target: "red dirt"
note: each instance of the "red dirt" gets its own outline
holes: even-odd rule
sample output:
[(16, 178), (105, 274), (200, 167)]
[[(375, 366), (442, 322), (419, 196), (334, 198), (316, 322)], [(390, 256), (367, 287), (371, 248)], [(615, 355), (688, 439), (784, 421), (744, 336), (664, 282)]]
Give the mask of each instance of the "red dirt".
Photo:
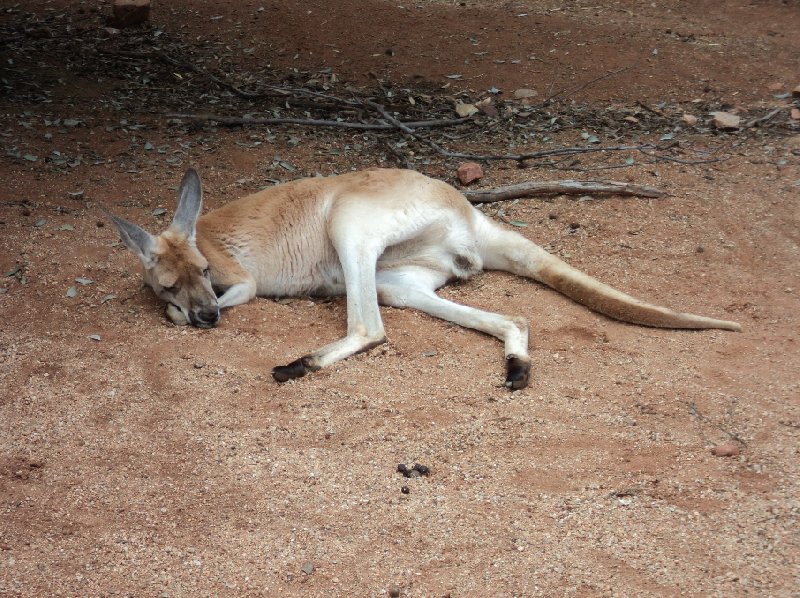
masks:
[[(530, 281), (492, 272), (442, 291), (451, 300), (530, 318), (534, 372), (529, 389), (511, 393), (502, 387), (502, 353), (497, 341), (411, 311), (383, 309), (389, 343), (295, 382), (277, 385), (268, 371), (340, 336), (346, 323), (343, 301), (261, 299), (227, 311), (219, 328), (202, 331), (171, 326), (96, 205), (105, 205), (155, 232), (174, 208), (174, 188), (188, 164), (199, 168), (209, 210), (278, 178), (389, 164), (358, 135), (340, 131), (217, 129), (186, 132), (166, 126), (162, 113), (120, 111), (105, 100), (123, 88), (113, 78), (95, 79), (64, 67), (65, 55), (0, 50), (5, 81), (24, 73), (52, 93), (47, 102), (23, 104), (12, 90), (2, 96), (2, 146), (39, 159), (0, 158), (0, 274), (20, 270), (0, 280), (0, 595), (17, 596), (453, 596), (796, 596), (800, 546), (798, 294), (800, 136), (688, 137), (695, 146), (724, 144), (728, 160), (709, 164), (641, 163), (617, 172), (618, 178), (660, 186), (669, 199), (535, 200), (504, 204), (502, 217), (528, 224), (517, 230), (619, 289), (675, 308), (741, 322), (744, 332), (652, 330), (607, 320)], [(228, 2), (153, 3), (152, 23), (186, 40), (223, 40), (240, 68), (313, 71), (329, 66), (341, 81), (373, 86), (375, 79), (433, 93), (534, 88), (542, 99), (620, 68), (628, 69), (569, 94), (575, 101), (596, 107), (712, 100), (749, 110), (787, 104), (766, 87), (780, 81), (787, 90), (800, 83), (800, 12), (792, 1), (664, 2), (460, 2)], [(23, 11), (67, 15), (47, 27), (98, 27), (93, 3), (33, 0)], [(488, 163), (482, 186), (554, 177), (552, 173)], [(394, 470), (399, 462), (428, 464), (431, 476), (407, 480)], [(425, 172), (454, 181), (457, 162), (432, 159)], [(85, 159), (73, 168), (44, 162), (54, 150)], [(712, 447), (734, 441), (739, 456), (714, 457)], [(550, 142), (569, 146), (581, 131), (565, 130)], [(81, 126), (47, 126), (56, 117), (82, 120)], [(273, 166), (276, 154), (297, 168), (291, 174)], [(143, 141), (171, 148), (165, 156), (143, 149)], [(141, 130), (119, 128), (120, 119), (148, 124)], [(472, 138), (470, 149), (499, 150)]]

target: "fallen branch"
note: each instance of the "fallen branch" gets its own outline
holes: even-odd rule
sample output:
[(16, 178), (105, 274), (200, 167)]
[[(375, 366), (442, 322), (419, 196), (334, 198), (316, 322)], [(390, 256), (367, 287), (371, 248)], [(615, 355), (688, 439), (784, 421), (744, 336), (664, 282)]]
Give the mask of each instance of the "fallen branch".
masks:
[(226, 89), (235, 95), (244, 99), (255, 100), (270, 97), (290, 97), (305, 96), (330, 100), (338, 104), (346, 106), (355, 106), (358, 102), (341, 98), (324, 93), (302, 88), (278, 86), (262, 83), (260, 91), (247, 91), (216, 75), (207, 69), (199, 66), (188, 60), (184, 60), (171, 56), (167, 53), (159, 50), (149, 51), (131, 51), (98, 49), (103, 54), (135, 59), (150, 59), (154, 58), (172, 66), (190, 70), (201, 76), (206, 78), (221, 88)]
[(656, 149), (656, 145), (648, 144), (599, 147), (576, 147), (558, 148), (523, 154), (502, 154), (494, 155), (472, 154), (457, 152), (452, 152), (443, 148), (434, 142), (421, 136), (410, 128), (407, 123), (403, 123), (395, 118), (382, 106), (367, 99), (364, 104), (376, 110), (395, 127), (430, 147), (439, 154), (447, 158), (478, 161), (492, 161), (513, 160), (521, 164), (526, 161), (546, 157), (613, 151), (642, 151)]
[(784, 108), (778, 108), (773, 110), (765, 115), (758, 117), (746, 122), (742, 127), (744, 129), (759, 126), (769, 121), (781, 112)]
[[(201, 122), (214, 122), (223, 126), (261, 125), (280, 125), (287, 124), (294, 125), (350, 128), (364, 130), (392, 130), (397, 128), (395, 124), (370, 123), (317, 119), (252, 117), (248, 116), (237, 117), (209, 114), (186, 114), (179, 113), (166, 115), (171, 118), (178, 118)], [(471, 118), (450, 119), (417, 121), (410, 121), (401, 124), (408, 129), (443, 127), (458, 125), (467, 122)]]
[(526, 161), (548, 157), (603, 152), (632, 151), (642, 151), (656, 148), (651, 144), (642, 144), (638, 145), (631, 145), (596, 147), (566, 147), (523, 154), (502, 154), (494, 155), (472, 154), (456, 152), (452, 152), (439, 148), (439, 152), (445, 157), (476, 161), (499, 161), (503, 160), (516, 161), (522, 163)]
[(493, 202), (533, 196), (543, 194), (570, 194), (579, 195), (591, 193), (597, 193), (658, 198), (666, 196), (666, 192), (650, 186), (606, 180), (585, 181), (569, 180), (562, 180), (558, 181), (531, 181), (518, 184), (491, 189), (485, 189), (466, 191), (461, 191), (472, 204)]
[(561, 96), (572, 95), (582, 90), (595, 83), (610, 77), (624, 72), (632, 68), (632, 66), (628, 66), (619, 69), (607, 72), (573, 88), (562, 90), (548, 96), (539, 106), (539, 108), (545, 107)]

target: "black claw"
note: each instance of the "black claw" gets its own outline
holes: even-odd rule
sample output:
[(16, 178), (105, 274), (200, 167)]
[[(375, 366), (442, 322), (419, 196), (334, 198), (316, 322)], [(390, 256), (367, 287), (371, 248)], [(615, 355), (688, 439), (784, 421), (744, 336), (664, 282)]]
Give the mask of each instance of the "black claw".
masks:
[(309, 366), (308, 361), (305, 357), (296, 360), (285, 366), (276, 366), (272, 371), (273, 378), (278, 382), (282, 383), (292, 379), (300, 378), (315, 369)]
[(521, 389), (526, 387), (528, 383), (531, 365), (529, 360), (510, 356), (507, 360), (507, 371), (506, 386), (513, 390)]

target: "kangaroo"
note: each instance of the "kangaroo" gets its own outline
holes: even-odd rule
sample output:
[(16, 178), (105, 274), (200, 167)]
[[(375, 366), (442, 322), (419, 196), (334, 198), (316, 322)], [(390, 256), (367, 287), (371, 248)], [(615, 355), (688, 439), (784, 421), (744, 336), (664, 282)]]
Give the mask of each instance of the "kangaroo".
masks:
[(595, 311), (616, 319), (645, 326), (669, 328), (742, 330), (738, 323), (678, 312), (642, 301), (606, 285), (574, 268), (516, 232), (504, 228), (473, 207), (459, 191), (447, 184), (410, 170), (374, 169), (330, 177), (305, 178), (272, 187), (234, 201), (199, 218), (202, 204), (201, 180), (194, 169), (188, 170), (180, 183), (177, 210), (168, 229), (156, 237), (133, 223), (108, 213), (125, 245), (141, 258), (144, 280), (167, 305), (167, 315), (175, 324), (209, 328), (219, 323), (220, 310), (248, 302), (256, 296), (275, 297), (313, 295), (346, 296), (347, 335), (271, 372), (275, 380), (284, 383), (387, 341), (378, 305), (409, 307), (495, 337), (504, 342), (507, 388), (520, 389), (529, 383), (528, 320), (464, 306), (439, 297), (435, 291), (453, 280), (469, 278), (485, 269), (503, 270), (539, 281)]

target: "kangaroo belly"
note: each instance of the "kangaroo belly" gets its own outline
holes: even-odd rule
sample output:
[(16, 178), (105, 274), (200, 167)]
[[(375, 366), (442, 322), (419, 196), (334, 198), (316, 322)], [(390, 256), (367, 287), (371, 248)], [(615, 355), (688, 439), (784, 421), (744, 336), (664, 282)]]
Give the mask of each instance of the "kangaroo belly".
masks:
[(310, 252), (301, 253), (293, 252), (279, 256), (274, 262), (254, 264), (250, 267), (244, 266), (253, 273), (256, 282), (256, 294), (261, 296), (339, 295), (344, 293), (344, 277), (340, 263), (334, 251), (330, 247), (330, 251)]

